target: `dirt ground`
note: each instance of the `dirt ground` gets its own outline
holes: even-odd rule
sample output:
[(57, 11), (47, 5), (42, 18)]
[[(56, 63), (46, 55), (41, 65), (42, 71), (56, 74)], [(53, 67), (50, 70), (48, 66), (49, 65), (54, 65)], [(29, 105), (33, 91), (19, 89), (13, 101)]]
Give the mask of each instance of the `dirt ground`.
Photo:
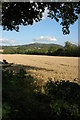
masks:
[(47, 81), (50, 77), (53, 80), (67, 80), (77, 82), (79, 82), (79, 73), (78, 64), (79, 62), (78, 57), (64, 57), (50, 56), (46, 56), (32, 55), (28, 55), (12, 54), (14, 55), (8, 54), (9, 55), (2, 54), (4, 55), (0, 55), (0, 60), (1, 62), (4, 58), (5, 60), (6, 58), (7, 62), (17, 64), (17, 68), (14, 64), (16, 70), (17, 70), (19, 65), (25, 66), (25, 68), (27, 72), (28, 73), (32, 74), (35, 77), (37, 77), (37, 79), (41, 79), (45, 81)]

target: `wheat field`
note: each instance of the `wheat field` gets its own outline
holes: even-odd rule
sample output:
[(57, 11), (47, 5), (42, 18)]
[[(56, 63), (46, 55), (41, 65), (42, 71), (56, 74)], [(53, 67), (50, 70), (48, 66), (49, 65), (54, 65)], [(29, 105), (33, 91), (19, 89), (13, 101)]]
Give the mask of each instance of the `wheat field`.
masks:
[[(57, 80), (68, 80), (74, 82), (79, 82), (79, 77), (78, 73), (79, 75), (78, 62), (78, 57), (65, 57), (49, 56), (29, 55), (13, 54), (4, 54), (0, 55), (0, 60), (1, 62), (4, 58), (5, 60), (6, 58), (7, 62), (11, 63), (15, 63), (13, 64), (15, 65), (10, 68), (14, 69), (14, 67), (17, 71), (19, 66), (24, 66), (27, 72), (28, 73), (29, 73), (38, 79), (42, 79), (44, 82), (48, 80), (48, 79)], [(16, 66), (17, 64), (17, 68)]]

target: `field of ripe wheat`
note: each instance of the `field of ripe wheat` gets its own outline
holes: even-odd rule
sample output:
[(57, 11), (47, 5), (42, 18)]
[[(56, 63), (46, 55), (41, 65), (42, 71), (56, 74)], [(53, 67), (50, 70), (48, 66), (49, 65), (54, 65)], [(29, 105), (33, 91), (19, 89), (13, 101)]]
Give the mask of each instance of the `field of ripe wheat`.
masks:
[(50, 56), (46, 56), (32, 55), (28, 55), (14, 54), (10, 55), (12, 54), (4, 54), (0, 56), (0, 60), (1, 62), (4, 58), (5, 60), (6, 58), (7, 62), (12, 63), (14, 63), (14, 67), (13, 65), (11, 69), (19, 70), (18, 69), (19, 66), (24, 66), (25, 70), (26, 68), (27, 73), (29, 73), (35, 77), (37, 77), (37, 79), (42, 79), (43, 81), (47, 81), (49, 78), (53, 80), (67, 80), (77, 82), (79, 82), (79, 76), (78, 61), (78, 57), (64, 57)]

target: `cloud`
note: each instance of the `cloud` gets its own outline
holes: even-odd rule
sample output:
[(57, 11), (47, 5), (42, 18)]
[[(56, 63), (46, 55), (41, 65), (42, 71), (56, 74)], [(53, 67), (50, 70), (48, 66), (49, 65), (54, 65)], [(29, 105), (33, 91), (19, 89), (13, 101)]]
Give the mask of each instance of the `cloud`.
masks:
[(0, 38), (0, 42), (1, 44), (12, 45), (16, 43), (16, 41), (14, 40), (10, 40), (6, 38)]
[(54, 37), (46, 36), (41, 36), (38, 38), (34, 38), (33, 41), (42, 42), (53, 42), (58, 40)]

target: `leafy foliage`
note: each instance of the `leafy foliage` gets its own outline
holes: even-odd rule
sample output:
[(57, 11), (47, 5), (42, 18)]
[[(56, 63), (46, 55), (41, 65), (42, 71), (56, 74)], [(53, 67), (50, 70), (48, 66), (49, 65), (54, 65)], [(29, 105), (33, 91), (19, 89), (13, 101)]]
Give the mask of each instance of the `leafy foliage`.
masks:
[(23, 26), (30, 25), (31, 25), (35, 22), (33, 21), (37, 22), (41, 20), (42, 19), (42, 15), (46, 7), (48, 10), (48, 17), (52, 18), (50, 19), (55, 19), (58, 23), (61, 18), (61, 23), (59, 24), (63, 26), (62, 27), (63, 34), (69, 34), (70, 32), (69, 28), (71, 24), (75, 24), (74, 23), (78, 18), (79, 13), (80, 15), (80, 8), (78, 4), (80, 3), (76, 2), (20, 2), (22, 3), (18, 2), (4, 2), (2, 5), (2, 25), (4, 30), (14, 30), (19, 31), (19, 25), (25, 25)]
[(8, 54), (6, 53), (11, 54), (16, 54), (16, 49), (11, 47), (5, 47), (4, 52), (2, 53)]

